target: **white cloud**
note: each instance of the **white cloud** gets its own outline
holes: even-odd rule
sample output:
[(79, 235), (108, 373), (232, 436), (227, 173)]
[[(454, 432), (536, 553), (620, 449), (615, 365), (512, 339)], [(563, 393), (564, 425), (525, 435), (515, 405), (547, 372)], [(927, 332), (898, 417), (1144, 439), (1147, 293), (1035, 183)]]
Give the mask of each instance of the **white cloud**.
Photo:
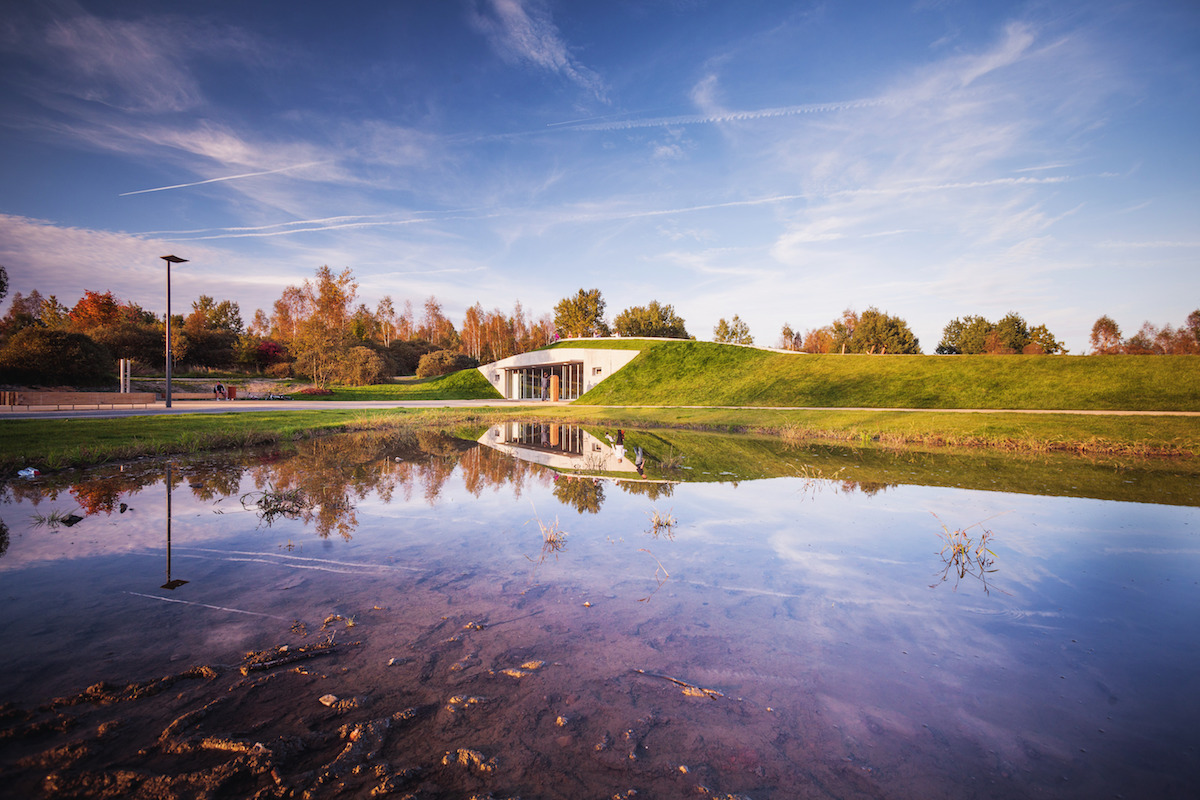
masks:
[(516, 64), (529, 64), (541, 69), (564, 77), (593, 94), (598, 100), (606, 101), (606, 88), (601, 77), (576, 59), (570, 52), (551, 16), (549, 9), (536, 0), (486, 0), (492, 15), (477, 11), (470, 16), (473, 26), (486, 37), (493, 50), (505, 61)]

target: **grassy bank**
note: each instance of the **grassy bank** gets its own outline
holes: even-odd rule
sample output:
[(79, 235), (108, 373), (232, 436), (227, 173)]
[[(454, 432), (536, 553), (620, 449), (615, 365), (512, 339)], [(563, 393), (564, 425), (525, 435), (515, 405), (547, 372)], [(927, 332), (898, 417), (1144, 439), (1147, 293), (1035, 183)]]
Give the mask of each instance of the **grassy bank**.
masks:
[[(600, 405), (717, 406), (1111, 410), (1200, 410), (1200, 356), (887, 356), (794, 354), (702, 342), (638, 342), (634, 340), (601, 341), (586, 346), (642, 348), (637, 358), (584, 396), (579, 403)], [(580, 342), (568, 342), (560, 346), (580, 346)]]
[(386, 401), (500, 399), (500, 395), (477, 369), (468, 369), (446, 375), (429, 378), (398, 378), (395, 383), (357, 387), (333, 386), (331, 395), (315, 395), (293, 394), (293, 398), (309, 400), (348, 401)]
[(44, 471), (148, 456), (213, 450), (395, 425), (444, 426), (488, 424), (505, 419), (542, 419), (617, 427), (662, 427), (701, 430), (761, 432), (794, 442), (818, 441), (866, 445), (977, 448), (1029, 453), (1062, 452), (1115, 455), (1125, 457), (1168, 456), (1190, 460), (1200, 451), (1200, 417), (1044, 415), (1001, 413), (950, 414), (925, 411), (802, 411), (759, 409), (675, 409), (641, 408), (613, 409), (573, 406), (566, 408), (510, 408), (393, 410), (366, 411), (342, 409), (155, 416), (103, 419), (0, 420), (0, 472), (9, 473), (29, 465)]

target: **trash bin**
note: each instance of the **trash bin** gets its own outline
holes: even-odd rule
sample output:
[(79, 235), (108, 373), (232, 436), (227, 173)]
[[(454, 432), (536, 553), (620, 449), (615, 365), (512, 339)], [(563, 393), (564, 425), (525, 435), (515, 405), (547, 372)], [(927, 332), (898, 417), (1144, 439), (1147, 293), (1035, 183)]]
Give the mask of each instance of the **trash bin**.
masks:
[(226, 386), (226, 394), (228, 399), (232, 400), (236, 399), (237, 392), (237, 388), (233, 386)]

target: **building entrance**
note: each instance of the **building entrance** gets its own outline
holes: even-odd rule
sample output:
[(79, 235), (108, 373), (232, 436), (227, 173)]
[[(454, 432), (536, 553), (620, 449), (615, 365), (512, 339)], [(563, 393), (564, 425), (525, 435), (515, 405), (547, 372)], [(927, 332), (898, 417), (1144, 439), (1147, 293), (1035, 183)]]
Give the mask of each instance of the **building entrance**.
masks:
[(549, 399), (550, 377), (557, 376), (559, 380), (560, 400), (577, 400), (582, 393), (583, 381), (583, 362), (566, 362), (558, 364), (508, 369), (506, 373), (507, 377), (506, 396), (511, 399)]

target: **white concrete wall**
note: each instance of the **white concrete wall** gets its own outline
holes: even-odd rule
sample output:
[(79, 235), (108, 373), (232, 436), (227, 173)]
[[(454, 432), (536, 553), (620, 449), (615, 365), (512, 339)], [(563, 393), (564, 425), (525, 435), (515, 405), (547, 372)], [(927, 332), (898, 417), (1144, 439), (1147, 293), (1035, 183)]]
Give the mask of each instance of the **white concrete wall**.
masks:
[(596, 349), (582, 347), (562, 347), (525, 353), (516, 355), (478, 367), (479, 371), (501, 394), (505, 395), (504, 379), (506, 369), (538, 367), (569, 362), (583, 362), (584, 394), (634, 359), (641, 352), (637, 350)]

